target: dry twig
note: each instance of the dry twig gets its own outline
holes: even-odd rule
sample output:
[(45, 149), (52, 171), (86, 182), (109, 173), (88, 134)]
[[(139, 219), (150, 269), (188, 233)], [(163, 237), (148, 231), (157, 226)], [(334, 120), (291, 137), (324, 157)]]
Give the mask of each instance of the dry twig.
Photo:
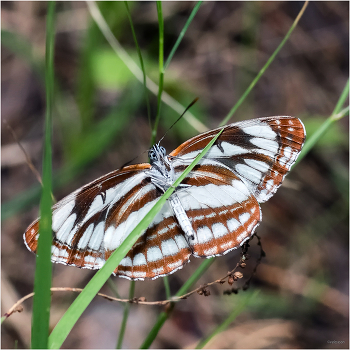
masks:
[[(159, 301), (147, 301), (145, 297), (142, 297), (130, 299), (125, 299), (113, 297), (99, 292), (97, 295), (106, 299), (112, 301), (145, 305), (165, 305), (185, 299), (195, 293), (206, 296), (210, 295), (209, 287), (215, 284), (223, 284), (227, 280), (229, 284), (231, 284), (244, 276), (241, 272), (235, 271), (239, 268), (244, 268), (246, 264), (245, 261), (249, 259), (247, 253), (249, 246), (248, 242), (242, 246), (242, 251), (240, 261), (236, 265), (233, 270), (229, 271), (225, 276), (214, 281), (205, 284), (181, 296)], [(22, 312), (21, 305), (25, 300), (33, 297), (34, 293), (30, 293), (16, 302), (4, 316), (8, 317), (15, 312)], [(79, 288), (63, 287), (53, 287), (50, 291), (55, 292), (67, 291), (80, 293), (83, 289)], [(262, 249), (261, 250), (259, 258), (251, 276), (242, 288), (243, 290), (247, 289), (252, 278), (256, 271), (258, 265), (259, 265), (262, 258), (265, 254)], [(258, 244), (261, 248), (260, 237), (257, 236), (258, 240)], [(233, 290), (229, 293), (225, 290), (224, 294), (232, 294)]]

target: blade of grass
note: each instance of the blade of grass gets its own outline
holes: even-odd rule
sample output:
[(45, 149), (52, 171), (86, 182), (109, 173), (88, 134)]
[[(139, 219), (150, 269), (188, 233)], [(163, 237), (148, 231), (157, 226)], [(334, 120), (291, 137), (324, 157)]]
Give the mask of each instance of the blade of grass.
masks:
[(169, 282), (168, 276), (164, 276), (163, 280), (165, 289), (166, 298), (167, 300), (171, 299), (171, 292)]
[[(78, 86), (76, 97), (77, 106), (80, 112), (80, 124), (81, 130), (70, 130), (72, 122), (69, 122), (64, 134), (69, 136), (69, 141), (73, 138), (77, 138), (77, 133), (83, 133), (93, 125), (93, 118), (95, 111), (95, 100), (96, 84), (91, 74), (91, 57), (94, 51), (95, 47), (98, 47), (101, 35), (97, 26), (94, 21), (90, 21), (88, 29), (83, 40), (83, 46), (80, 55), (79, 69), (77, 79), (78, 79), (77, 88)], [(68, 151), (70, 146), (68, 141), (67, 145)]]
[(53, 60), (54, 56), (54, 45), (55, 31), (54, 27), (55, 7), (55, 1), (48, 2), (46, 32), (46, 66), (45, 70), (46, 94), (45, 136), (45, 141), (43, 159), (43, 174), (42, 179), (43, 183), (43, 187), (40, 205), (40, 209), (41, 219), (39, 225), (40, 234), (38, 242), (34, 286), (33, 313), (32, 317), (31, 348), (47, 348), (48, 343), (50, 315), (52, 263), (51, 264), (52, 224), (52, 214), (51, 210), (52, 202), (51, 192), (52, 184), (52, 149), (51, 145), (52, 125), (52, 119), (54, 76)]
[(141, 68), (143, 75), (143, 79), (144, 91), (147, 109), (148, 119), (149, 125), (151, 129), (151, 123), (151, 114), (150, 105), (147, 88), (146, 79), (146, 73), (142, 56), (141, 52), (137, 39), (133, 24), (131, 15), (127, 1), (124, 1), (127, 13), (127, 14), (130, 24), (133, 37), (137, 51), (139, 57)]
[[(165, 322), (169, 317), (173, 309), (174, 309), (175, 303), (171, 303), (169, 307), (167, 307), (167, 311), (164, 311), (159, 315), (155, 324), (140, 347), (140, 349), (148, 349), (151, 345), (156, 337), (160, 329), (161, 329)], [(200, 277), (204, 274), (214, 261), (216, 259), (212, 258), (210, 259), (206, 259), (190, 277), (180, 289), (175, 296), (179, 297), (187, 292), (191, 286), (197, 282)]]
[(121, 298), (119, 294), (115, 284), (114, 283), (112, 279), (112, 277), (110, 277), (107, 281), (107, 283), (109, 287), (115, 295), (117, 298)]
[[(90, 13), (108, 42), (116, 53), (124, 63), (129, 70), (134, 74), (135, 78), (141, 82), (143, 82), (143, 75), (142, 71), (133, 60), (130, 56), (120, 44), (111, 31), (101, 13), (99, 9), (94, 1), (87, 1), (87, 5)], [(162, 94), (162, 101), (179, 114), (181, 114), (186, 108), (168, 94), (169, 93), (164, 92)], [(202, 123), (191, 113), (187, 112), (184, 118), (195, 130), (199, 132), (203, 132), (209, 129)], [(146, 77), (147, 88), (155, 95), (158, 95), (159, 87), (148, 77)]]
[(164, 60), (164, 22), (162, 12), (162, 5), (160, 0), (156, 2), (157, 7), (157, 11), (159, 27), (159, 85), (157, 99), (157, 112), (155, 122), (152, 129), (151, 142), (151, 146), (155, 144), (160, 116), (161, 100), (163, 91), (164, 75), (164, 66), (163, 68)]
[(346, 101), (349, 97), (349, 78), (346, 83), (342, 93), (338, 101), (332, 114), (335, 115), (339, 113), (342, 107)]
[(329, 129), (335, 122), (347, 115), (349, 115), (349, 107), (347, 107), (337, 114), (333, 114), (325, 120), (323, 124), (309, 137), (297, 159), (293, 166), (293, 167), (303, 159), (310, 151), (321, 138)]
[[(121, 326), (117, 344), (116, 349), (121, 349), (125, 332), (127, 322), (130, 308), (130, 303), (126, 303), (124, 306), (124, 310), (122, 324)], [(135, 281), (131, 281), (130, 284), (129, 294), (129, 298), (130, 300), (133, 299), (134, 295), (135, 287)]]
[(176, 51), (184, 36), (184, 35), (193, 19), (198, 11), (203, 1), (198, 1), (194, 8), (193, 9), (188, 19), (185, 24), (185, 25), (179, 35), (177, 40), (172, 49), (168, 57), (164, 66), (164, 71), (166, 70), (169, 65), (172, 58)]
[(247, 306), (249, 304), (250, 300), (255, 298), (259, 293), (259, 291), (255, 291), (254, 293), (245, 293), (245, 294), (241, 301), (237, 302), (237, 306), (235, 307), (227, 318), (227, 319), (222, 322), (219, 326), (215, 328), (211, 334), (204, 339), (201, 340), (196, 347), (196, 349), (202, 349), (213, 337), (222, 332), (226, 329)]
[(40, 59), (33, 54), (36, 50), (33, 50), (32, 44), (23, 37), (13, 32), (2, 29), (1, 32), (1, 44), (12, 52), (17, 56), (29, 63), (29, 64), (39, 78), (43, 81), (45, 81), (45, 63), (43, 59)]
[(266, 63), (262, 68), (243, 94), (237, 102), (229, 112), (227, 116), (223, 119), (220, 125), (225, 125), (230, 119), (245, 99), (254, 87), (269, 66), (273, 61), (288, 39), (298, 23), (306, 8), (308, 4), (308, 1), (306, 1), (303, 6), (301, 10), (284, 38), (280, 44), (270, 57)]
[(349, 94), (349, 80), (348, 80), (337, 103), (335, 108), (331, 116), (327, 118), (323, 124), (308, 138), (301, 152), (298, 157), (297, 161), (294, 163), (293, 167), (303, 159), (310, 151), (325, 133), (330, 127), (334, 123), (345, 116), (349, 114), (349, 107), (344, 108), (341, 112), (340, 110), (345, 102)]
[(220, 135), (223, 130), (222, 128), (218, 133), (208, 144), (203, 150), (186, 169), (174, 183), (155, 204), (148, 213), (122, 243), (119, 248), (115, 250), (103, 266), (94, 276), (85, 287), (82, 293), (80, 293), (52, 331), (49, 340), (49, 348), (59, 348), (67, 336), (78, 319), (100, 289), (124, 257), (130, 250), (139, 237), (147, 228), (155, 216), (160, 210), (166, 201), (184, 178), (208, 151), (213, 144)]

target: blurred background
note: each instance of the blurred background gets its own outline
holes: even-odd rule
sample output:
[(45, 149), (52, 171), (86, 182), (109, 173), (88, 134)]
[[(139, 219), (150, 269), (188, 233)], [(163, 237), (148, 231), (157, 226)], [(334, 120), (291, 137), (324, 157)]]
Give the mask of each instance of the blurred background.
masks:
[[(349, 284), (349, 229), (348, 116), (330, 128), (325, 136), (293, 170), (275, 196), (262, 206), (263, 221), (257, 230), (266, 254), (247, 292), (223, 296), (228, 284), (213, 286), (209, 297), (194, 295), (178, 304), (153, 344), (153, 348), (193, 348), (242, 303), (247, 294), (259, 291), (225, 332), (214, 338), (207, 346), (213, 348), (349, 348), (348, 304)], [(92, 19), (85, 2), (58, 2), (56, 8), (55, 95), (53, 150), (54, 194), (58, 200), (81, 186), (119, 167), (150, 147), (150, 130), (143, 87), (111, 48)], [(46, 2), (1, 2), (2, 37), (1, 46), (2, 126), (1, 130), (2, 210), (1, 269), (2, 315), (20, 298), (33, 291), (35, 256), (24, 247), (22, 236), (26, 228), (38, 215), (40, 186), (15, 138), (5, 123), (9, 125), (40, 173), (41, 169), (45, 98), (44, 71)], [(190, 110), (208, 128), (215, 128), (236, 102), (280, 43), (303, 6), (303, 2), (203, 2), (165, 73), (164, 90), (185, 107), (195, 98), (200, 99)], [(291, 115), (301, 118), (310, 136), (332, 112), (348, 79), (349, 69), (349, 2), (319, 2), (310, 3), (291, 37), (230, 122), (272, 115)], [(65, 341), (63, 348), (112, 348), (116, 346), (124, 305), (95, 297)], [(148, 76), (158, 83), (158, 23), (155, 2), (130, 2), (129, 6)], [(139, 63), (124, 2), (98, 2), (99, 7), (113, 33), (135, 62)], [(138, 349), (153, 326), (162, 307), (131, 305), (123, 347)], [(2, 326), (1, 348), (29, 348), (32, 299), (24, 303), (24, 311), (11, 316)], [(166, 59), (194, 6), (195, 2), (163, 2)], [(53, 271), (53, 287), (84, 287), (95, 272), (55, 264)], [(239, 253), (233, 252), (217, 259), (196, 286), (223, 277), (238, 261)], [(167, 135), (162, 144), (169, 152), (198, 131), (182, 119)], [(149, 301), (166, 299), (163, 278), (152, 281), (136, 282), (135, 297), (145, 296)], [(53, 293), (51, 315), (52, 328), (75, 298), (75, 293)], [(173, 295), (202, 262), (192, 257), (191, 263), (168, 278)], [(180, 114), (162, 103), (158, 140)], [(259, 255), (255, 239), (249, 251), (251, 256), (238, 287), (248, 279)], [(127, 298), (130, 282), (115, 276), (112, 280), (121, 296)], [(150, 93), (152, 121), (156, 114), (156, 96)], [(101, 292), (114, 295), (106, 284)], [(147, 161), (145, 153), (136, 162)]]

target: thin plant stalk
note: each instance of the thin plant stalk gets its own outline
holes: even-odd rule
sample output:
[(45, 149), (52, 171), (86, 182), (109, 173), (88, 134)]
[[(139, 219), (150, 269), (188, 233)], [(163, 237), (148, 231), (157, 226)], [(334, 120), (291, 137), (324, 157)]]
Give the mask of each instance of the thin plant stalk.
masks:
[(159, 27), (159, 86), (157, 100), (157, 112), (155, 122), (152, 129), (151, 142), (151, 146), (155, 144), (157, 133), (160, 118), (161, 100), (163, 91), (164, 75), (164, 22), (162, 12), (162, 6), (161, 1), (156, 1)]
[(254, 79), (240, 98), (237, 102), (229, 112), (227, 116), (223, 119), (220, 125), (225, 125), (230, 119), (254, 87), (257, 83), (266, 70), (273, 61), (288, 39), (298, 23), (306, 8), (308, 4), (307, 0), (304, 5), (286, 35), (280, 44), (270, 57), (266, 63), (262, 68)]
[(52, 184), (52, 148), (51, 144), (52, 128), (52, 117), (54, 89), (54, 70), (53, 66), (54, 54), (55, 22), (55, 2), (49, 1), (48, 6), (46, 29), (46, 55), (45, 59), (46, 63), (45, 72), (46, 106), (45, 123), (45, 138), (43, 160), (43, 177), (42, 175), (43, 187), (40, 205), (40, 213), (41, 219), (39, 224), (40, 236), (39, 234), (37, 253), (34, 286), (34, 291), (31, 338), (31, 348), (47, 348), (48, 344), (50, 314), (52, 266), (51, 259), (52, 229), (52, 214), (51, 210), (52, 202), (51, 192)]
[(320, 139), (336, 121), (340, 120), (340, 119), (349, 114), (349, 107), (347, 107), (342, 110), (340, 110), (344, 104), (349, 94), (349, 80), (348, 80), (337, 103), (331, 116), (329, 116), (319, 128), (309, 137), (308, 137), (306, 142), (302, 150), (293, 166), (302, 160), (310, 151)]
[(332, 114), (332, 115), (336, 115), (336, 114), (340, 113), (341, 109), (345, 103), (347, 101), (345, 100), (349, 98), (349, 78), (346, 83), (342, 93), (336, 105)]
[(164, 71), (166, 70), (169, 65), (171, 60), (174, 55), (184, 36), (189, 26), (199, 9), (203, 1), (198, 1), (194, 8), (193, 9), (181, 32), (180, 33), (177, 40), (172, 49), (168, 57), (164, 66)]
[(218, 326), (205, 338), (200, 341), (196, 347), (196, 349), (201, 349), (214, 337), (218, 334), (222, 333), (239, 315), (249, 304), (251, 300), (256, 298), (256, 297), (259, 293), (259, 291), (255, 291), (255, 292), (251, 294), (245, 293), (247, 294), (243, 296), (243, 300), (240, 300), (239, 303), (237, 301), (237, 306), (233, 309), (227, 318)]
[(116, 287), (115, 282), (114, 284), (113, 280), (111, 276), (107, 281), (107, 283), (109, 287), (113, 293), (117, 298), (121, 298)]
[[(167, 310), (162, 312), (158, 317), (156, 322), (153, 327), (148, 334), (141, 346), (140, 349), (148, 349), (151, 345), (156, 337), (159, 331), (169, 317), (176, 303), (171, 303)], [(210, 259), (206, 259), (189, 278), (176, 294), (175, 296), (179, 297), (184, 294), (190, 289), (192, 285), (196, 283), (200, 277), (204, 274), (214, 261), (216, 259), (212, 258)]]
[[(126, 326), (129, 314), (130, 306), (132, 304), (128, 303), (125, 303), (124, 308), (123, 318), (122, 323), (120, 330), (120, 331), (117, 344), (116, 349), (121, 349), (124, 337)], [(129, 300), (132, 300), (134, 297), (135, 285), (135, 281), (131, 281), (130, 283), (129, 296)]]
[(127, 1), (124, 1), (128, 18), (130, 23), (132, 33), (136, 48), (139, 57), (141, 68), (143, 75), (143, 81), (144, 91), (147, 109), (148, 120), (150, 128), (151, 128), (151, 115), (150, 104), (147, 87), (146, 80), (147, 76), (146, 75), (146, 71), (145, 69), (141, 51), (139, 46), (134, 28), (132, 19), (131, 15)]
[[(307, 152), (311, 150), (311, 149), (333, 122), (349, 114), (349, 107), (345, 107), (342, 111), (335, 115), (330, 116), (321, 127), (314, 133), (315, 137), (308, 139), (304, 146), (303, 150), (305, 149), (307, 150), (304, 155), (305, 156)], [(169, 317), (175, 305), (173, 302), (166, 312), (162, 312), (158, 317), (156, 322), (143, 343), (140, 348), (143, 349), (148, 349), (151, 345), (165, 322)], [(175, 296), (180, 296), (186, 293), (190, 286), (204, 274), (210, 266), (215, 260), (215, 258), (211, 258), (204, 261), (190, 278), (183, 286)], [(301, 152), (297, 160), (299, 160), (302, 154)]]
[(164, 276), (163, 280), (164, 282), (165, 291), (166, 297), (167, 300), (171, 299), (171, 292), (169, 283), (169, 279), (168, 276)]

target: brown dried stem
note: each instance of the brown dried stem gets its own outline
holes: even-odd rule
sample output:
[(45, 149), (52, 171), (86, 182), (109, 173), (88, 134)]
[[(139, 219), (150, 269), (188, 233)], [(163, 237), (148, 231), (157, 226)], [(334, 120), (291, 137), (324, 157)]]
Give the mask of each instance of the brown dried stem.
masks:
[[(23, 153), (26, 159), (27, 164), (37, 179), (41, 186), (43, 185), (40, 173), (39, 172), (35, 167), (30, 158), (28, 154), (23, 146), (20, 142), (11, 126), (9, 124), (6, 119), (3, 119), (3, 123), (5, 124), (7, 128), (10, 132), (15, 141), (18, 145)], [(58, 202), (57, 201), (52, 193), (51, 195), (54, 202)]]

